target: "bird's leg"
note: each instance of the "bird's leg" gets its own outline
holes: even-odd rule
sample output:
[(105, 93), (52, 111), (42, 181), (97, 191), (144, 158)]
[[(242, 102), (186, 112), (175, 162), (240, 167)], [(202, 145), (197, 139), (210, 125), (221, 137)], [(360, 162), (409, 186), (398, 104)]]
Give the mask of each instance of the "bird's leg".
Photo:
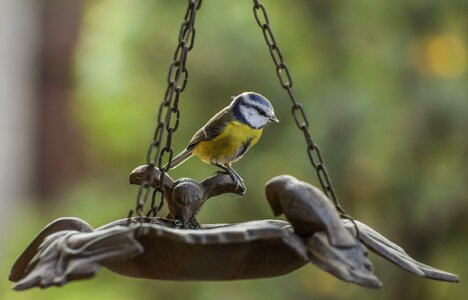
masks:
[(219, 171), (215, 172), (215, 174), (218, 173), (224, 173), (230, 175), (231, 179), (233, 179), (233, 181), (236, 181), (237, 178), (230, 172), (228, 168), (221, 164), (217, 163), (211, 163), (214, 165), (222, 169), (225, 172)]
[(242, 178), (234, 171), (230, 165), (231, 164), (222, 165), (224, 164), (215, 163), (214, 165), (220, 168), (227, 173), (236, 184), (242, 188), (241, 196), (243, 197), (245, 195), (246, 191), (246, 187)]

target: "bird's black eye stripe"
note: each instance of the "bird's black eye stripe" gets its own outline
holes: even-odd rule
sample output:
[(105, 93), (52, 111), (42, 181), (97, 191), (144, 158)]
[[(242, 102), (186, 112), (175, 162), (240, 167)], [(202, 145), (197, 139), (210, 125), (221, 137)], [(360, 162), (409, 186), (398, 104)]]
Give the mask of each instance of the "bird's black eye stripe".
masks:
[(259, 107), (258, 106), (247, 103), (243, 103), (242, 105), (246, 107), (255, 109), (259, 114), (266, 117), (267, 115), (267, 114), (264, 110)]
[(266, 112), (262, 109), (256, 106), (255, 107), (255, 108), (258, 112), (259, 114), (266, 117), (267, 116), (267, 112)]
[(254, 108), (259, 114), (263, 116), (267, 116), (266, 112), (260, 108), (256, 106), (252, 106), (252, 108)]

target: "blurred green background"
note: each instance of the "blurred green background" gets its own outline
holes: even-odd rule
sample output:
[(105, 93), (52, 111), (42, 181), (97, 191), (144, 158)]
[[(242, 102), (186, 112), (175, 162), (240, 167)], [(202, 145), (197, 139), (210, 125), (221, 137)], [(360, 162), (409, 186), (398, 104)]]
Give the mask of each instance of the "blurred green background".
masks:
[[(468, 275), (468, 87), (468, 1), (391, 1), (265, 0), (273, 30), (292, 73), (296, 92), (308, 115), (313, 136), (321, 148), (341, 202), (349, 213), (401, 245), (417, 260), (459, 274), (463, 283), (451, 284), (423, 279), (399, 269), (371, 254), (376, 274), (384, 283), (383, 289), (376, 291), (345, 283), (310, 265), (286, 276), (261, 280), (226, 282), (173, 282), (137, 280), (102, 270), (95, 279), (71, 284), (63, 288), (12, 292), (7, 278), (10, 266), (36, 233), (49, 222), (61, 216), (76, 216), (96, 227), (124, 216), (135, 204), (137, 188), (128, 184), (128, 173), (143, 162), (154, 130), (156, 111), (166, 87), (166, 77), (187, 1), (164, 0), (24, 1), (8, 0), (0, 15), (9, 16), (3, 26), (1, 62), (9, 63), (0, 75), (4, 90), (1, 115), (12, 120), (2, 133), (4, 147), (1, 189), (6, 191), (1, 203), (0, 299), (141, 299), (415, 299), (463, 299), (468, 293), (464, 280)], [(272, 62), (252, 12), (252, 1), (204, 0), (197, 18), (195, 47), (188, 58), (189, 84), (180, 101), (182, 120), (174, 140), (175, 153), (182, 150), (194, 132), (236, 95), (244, 91), (256, 91), (271, 99), (281, 123), (267, 127), (259, 144), (234, 166), (246, 182), (249, 191), (244, 199), (226, 195), (208, 202), (199, 218), (201, 222), (236, 222), (273, 217), (263, 196), (263, 185), (269, 178), (281, 174), (289, 174), (318, 185), (305, 151), (305, 144), (291, 117), (289, 99), (278, 83)], [(175, 178), (186, 176), (201, 179), (217, 170), (194, 158), (170, 173)]]

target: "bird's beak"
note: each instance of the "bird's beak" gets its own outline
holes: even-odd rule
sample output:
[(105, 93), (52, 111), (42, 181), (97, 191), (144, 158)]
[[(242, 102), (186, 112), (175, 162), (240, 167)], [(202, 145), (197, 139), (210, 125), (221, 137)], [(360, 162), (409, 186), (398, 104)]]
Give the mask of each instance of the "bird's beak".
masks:
[(274, 115), (272, 116), (268, 119), (272, 122), (278, 123), (279, 121), (279, 119)]

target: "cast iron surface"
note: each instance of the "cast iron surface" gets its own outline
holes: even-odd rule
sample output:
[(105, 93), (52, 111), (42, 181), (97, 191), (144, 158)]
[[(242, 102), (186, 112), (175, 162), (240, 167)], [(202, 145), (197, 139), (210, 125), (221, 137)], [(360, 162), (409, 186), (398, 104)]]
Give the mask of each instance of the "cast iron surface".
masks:
[[(355, 221), (360, 233), (357, 241), (354, 234), (355, 226), (348, 220), (340, 219), (333, 205), (328, 204), (326, 196), (319, 190), (290, 176), (277, 176), (266, 185), (266, 195), (275, 215), (283, 213), (289, 222), (277, 220), (266, 220), (246, 222), (237, 224), (209, 224), (199, 225), (194, 229), (182, 228), (184, 223), (174, 218), (179, 214), (177, 205), (167, 218), (149, 217), (117, 220), (94, 230), (85, 222), (75, 218), (65, 218), (59, 219), (46, 226), (30, 244), (12, 267), (10, 280), (16, 282), (14, 288), (18, 290), (55, 285), (59, 286), (73, 280), (93, 277), (102, 266), (120, 274), (137, 278), (179, 280), (225, 280), (263, 278), (286, 274), (299, 268), (310, 262), (340, 279), (370, 288), (378, 288), (382, 285), (373, 272), (372, 265), (368, 258), (367, 248), (395, 264), (417, 275), (432, 279), (453, 282), (458, 282), (458, 276), (425, 265), (410, 257), (403, 249), (363, 223)], [(183, 207), (192, 213), (185, 215), (185, 221), (193, 220), (201, 206), (210, 196), (225, 192), (236, 192), (236, 186), (225, 174), (216, 174), (200, 183), (189, 179), (192, 184), (182, 187), (181, 194), (191, 196), (188, 192), (197, 187), (199, 197), (197, 201), (185, 201)], [(184, 180), (173, 181), (166, 176), (165, 188), (172, 189), (177, 182), (188, 182)]]
[[(199, 224), (196, 217), (202, 207), (209, 198), (226, 193), (242, 194), (242, 188), (236, 184), (228, 174), (220, 173), (216, 173), (200, 182), (190, 178), (181, 178), (177, 180), (173, 180), (170, 176), (166, 174), (162, 186), (164, 190), (165, 199), (168, 205), (169, 211), (167, 218), (177, 220), (182, 228), (197, 228)], [(129, 176), (130, 183), (139, 185), (143, 184), (149, 170), (154, 174), (151, 174), (155, 179), (152, 186), (154, 189), (160, 187), (160, 177), (161, 173), (158, 168), (154, 168), (148, 169), (148, 165), (143, 165), (134, 169)]]

